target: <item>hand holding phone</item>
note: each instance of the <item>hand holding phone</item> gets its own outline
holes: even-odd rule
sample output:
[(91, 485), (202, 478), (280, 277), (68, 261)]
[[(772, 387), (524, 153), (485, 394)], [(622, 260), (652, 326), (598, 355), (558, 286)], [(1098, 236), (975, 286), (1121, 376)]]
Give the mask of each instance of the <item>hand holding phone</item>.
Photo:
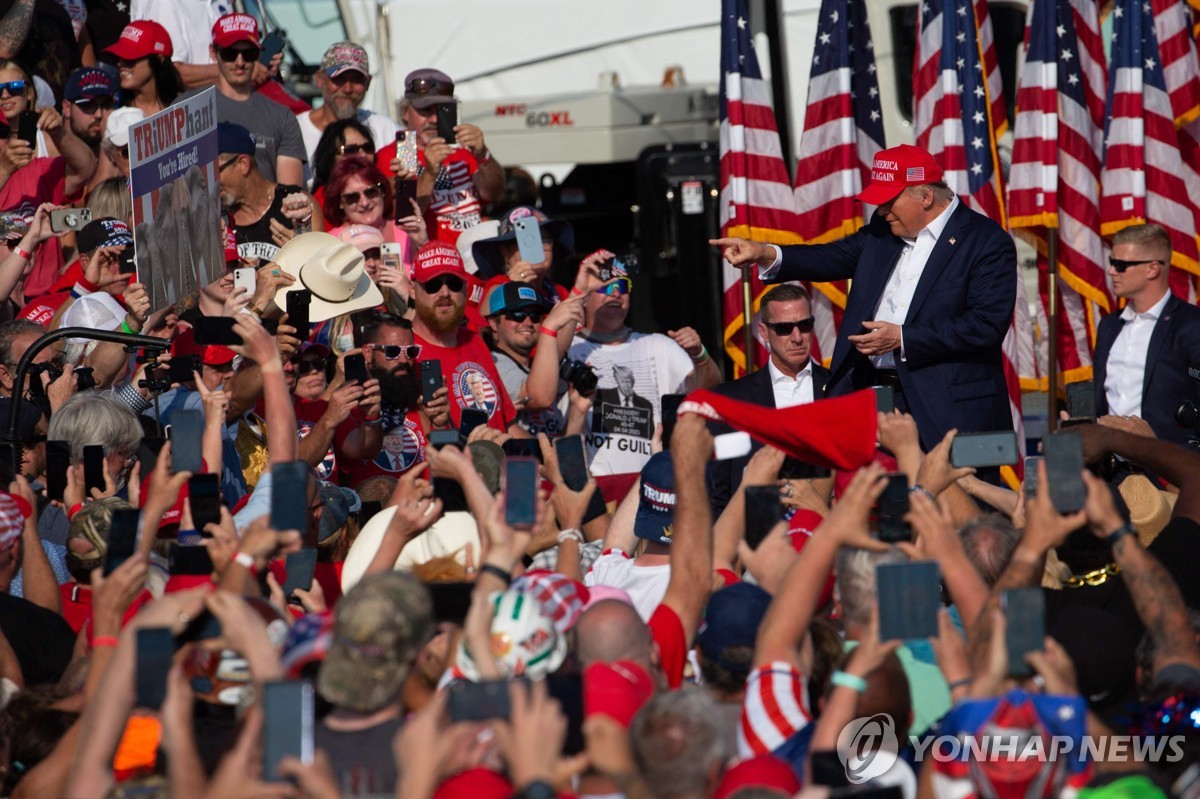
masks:
[(188, 499), (194, 529), (204, 537), (212, 537), (209, 533), (205, 532), (205, 527), (209, 524), (219, 524), (221, 520), (220, 510), (221, 506), (219, 490), (219, 476), (214, 474), (193, 474), (188, 483), (189, 488)]
[(510, 527), (531, 528), (536, 520), (540, 481), (537, 462), (534, 458), (520, 457), (508, 457), (505, 461), (505, 521)]
[(302, 343), (307, 340), (310, 332), (310, 315), (311, 291), (306, 289), (288, 291), (285, 296), (285, 300), (287, 319), (287, 324), (296, 329), (298, 337)]
[(262, 771), (264, 782), (282, 782), (287, 779), (278, 772), (279, 761), (288, 756), (297, 758), (302, 764), (312, 764), (315, 752), (315, 692), (312, 683), (302, 680), (290, 680), (264, 683), (262, 704), (264, 717), (262, 740)]
[(1061, 514), (1073, 513), (1083, 508), (1087, 497), (1087, 489), (1082, 476), (1084, 463), (1082, 439), (1077, 432), (1060, 432), (1046, 436), (1042, 443), (1046, 469), (1047, 487), (1053, 507)]
[(428, 405), (434, 401), (434, 394), (444, 386), (442, 368), (439, 360), (421, 360), (418, 365), (423, 404)]
[(92, 497), (92, 490), (97, 489), (103, 492), (107, 489), (104, 473), (105, 449), (103, 445), (85, 445), (83, 452), (85, 491), (85, 496)]
[(261, 41), (261, 50), (259, 58), (259, 63), (269, 67), (270, 63), (275, 56), (282, 51), (286, 41), (279, 31), (272, 31)]
[(360, 353), (345, 355), (344, 362), (344, 368), (345, 378), (347, 382), (356, 382), (363, 385), (369, 378), (364, 356)]
[(171, 455), (173, 473), (189, 472), (196, 474), (203, 472), (202, 451), (202, 437), (205, 423), (203, 413), (199, 411), (181, 410), (172, 414), (169, 435), (172, 445)]
[(545, 261), (545, 253), (543, 248), (539, 224), (537, 219), (531, 216), (518, 219), (514, 224), (514, 229), (521, 259), (530, 264), (539, 264)]
[(745, 524), (744, 539), (748, 547), (755, 550), (782, 519), (783, 509), (778, 485), (748, 485), (744, 487), (745, 497), (744, 507), (745, 515)]
[(271, 526), (275, 531), (298, 530), (303, 536), (308, 530), (308, 492), (309, 466), (301, 460), (274, 464), (271, 473), (272, 480), (270, 520)]
[(456, 103), (441, 103), (436, 105), (437, 123), (438, 136), (448, 144), (456, 144), (456, 135), (454, 129), (458, 123), (458, 108)]
[(938, 636), (937, 614), (940, 607), (940, 570), (936, 561), (919, 561), (910, 563), (880, 564), (876, 569), (876, 581), (880, 636), (880, 641), (924, 639)]

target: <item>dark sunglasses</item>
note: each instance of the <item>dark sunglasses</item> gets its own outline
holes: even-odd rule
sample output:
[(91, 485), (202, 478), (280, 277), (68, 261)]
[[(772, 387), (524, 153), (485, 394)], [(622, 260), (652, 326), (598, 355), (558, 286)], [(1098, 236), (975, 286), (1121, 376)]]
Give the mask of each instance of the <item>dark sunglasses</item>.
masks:
[(623, 277), (610, 284), (596, 289), (596, 293), (612, 296), (613, 295), (626, 295), (630, 293), (631, 285), (631, 281), (628, 277)]
[(449, 288), (451, 292), (457, 293), (463, 291), (465, 287), (465, 283), (461, 278), (450, 275), (444, 275), (432, 279), (421, 284), (422, 288), (429, 294), (436, 294), (445, 286)]
[(14, 95), (24, 93), (26, 86), (26, 81), (22, 79), (0, 84), (0, 93), (7, 91), (10, 95)]
[(539, 323), (544, 319), (545, 315), (542, 311), (521, 310), (509, 312), (503, 314), (505, 318), (511, 321), (519, 323), (530, 319), (535, 323)]
[(221, 60), (230, 63), (237, 61), (238, 56), (242, 57), (245, 63), (250, 64), (257, 61), (261, 53), (261, 49), (257, 47), (237, 47), (232, 46), (218, 48), (218, 53)]
[(368, 200), (376, 200), (383, 196), (384, 190), (382, 184), (376, 184), (358, 192), (348, 192), (340, 194), (340, 201), (343, 206), (350, 206), (358, 204), (361, 198)]
[(413, 345), (370, 345), (374, 351), (382, 352), (386, 360), (393, 361), (399, 359), (402, 353), (408, 361), (417, 361), (422, 350), (422, 345)]
[(317, 358), (315, 359), (301, 359), (297, 364), (296, 370), (299, 375), (306, 375), (312, 372), (322, 372), (326, 371), (328, 362), (326, 358)]
[(341, 155), (355, 155), (360, 153), (373, 155), (375, 151), (374, 143), (368, 142), (363, 144), (343, 144), (338, 147), (338, 153)]
[(766, 327), (777, 335), (783, 337), (791, 335), (793, 329), (799, 328), (800, 332), (805, 334), (813, 332), (814, 326), (814, 317), (810, 317), (796, 321), (774, 322), (762, 322)]
[(98, 112), (106, 110), (111, 110), (114, 106), (113, 98), (94, 98), (92, 99), (82, 99), (72, 104), (82, 113), (89, 116), (94, 115)]
[(1126, 260), (1109, 257), (1109, 265), (1118, 273), (1122, 274), (1129, 268), (1145, 264), (1156, 263), (1162, 263), (1161, 259), (1130, 260)]
[(219, 173), (223, 171), (230, 166), (238, 162), (240, 155), (237, 155), (232, 158), (228, 160), (224, 163), (219, 165)]
[(430, 94), (453, 95), (454, 84), (425, 78), (420, 78), (409, 81), (406, 85), (406, 93), (413, 94)]

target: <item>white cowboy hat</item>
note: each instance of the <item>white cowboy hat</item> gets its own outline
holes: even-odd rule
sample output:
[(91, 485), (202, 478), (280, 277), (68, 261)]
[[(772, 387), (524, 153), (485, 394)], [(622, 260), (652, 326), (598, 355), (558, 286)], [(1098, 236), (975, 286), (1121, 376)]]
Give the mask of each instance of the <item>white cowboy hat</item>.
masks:
[(322, 322), (337, 316), (376, 307), (384, 302), (382, 294), (365, 271), (365, 258), (355, 246), (325, 232), (310, 232), (295, 236), (277, 252), (274, 262), (285, 272), (297, 278), (297, 283), (276, 292), (275, 303), (281, 308), (286, 308), (286, 295), (288, 291), (306, 288), (312, 293), (310, 309), (310, 323)]
[[(460, 563), (466, 565), (465, 545), (471, 544), (475, 553), (479, 553), (481, 545), (477, 525), (469, 512), (453, 511), (445, 514), (427, 530), (414, 538), (405, 546), (393, 566), (394, 570), (411, 571), (414, 566), (435, 558), (453, 554)], [(364, 525), (344, 558), (341, 581), (343, 593), (349, 591), (363, 576), (379, 548), (385, 533), (396, 511), (395, 507), (388, 507), (378, 512)]]

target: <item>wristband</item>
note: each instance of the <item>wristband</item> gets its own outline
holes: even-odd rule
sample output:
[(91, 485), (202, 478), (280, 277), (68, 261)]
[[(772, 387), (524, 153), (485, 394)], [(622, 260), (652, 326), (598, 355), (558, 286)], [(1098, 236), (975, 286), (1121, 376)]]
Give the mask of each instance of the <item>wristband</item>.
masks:
[(119, 327), (120, 332), (121, 331), (132, 335), (136, 335), (140, 333), (140, 331), (136, 331), (131, 328), (128, 323), (128, 316), (125, 320), (124, 319)]
[(930, 491), (920, 484), (915, 484), (909, 490), (909, 494), (921, 494), (925, 496), (930, 500), (936, 502), (936, 498)]
[(265, 315), (263, 310), (258, 308), (253, 302), (247, 304), (243, 310), (248, 311), (252, 314), (261, 318)]
[(867, 684), (866, 680), (860, 677), (838, 670), (833, 673), (830, 680), (832, 685), (848, 688), (862, 694), (867, 690)]
[(557, 543), (561, 544), (568, 540), (573, 540), (582, 545), (585, 540), (581, 530), (574, 528), (559, 531), (556, 539)]
[(381, 416), (374, 418), (364, 418), (363, 423), (369, 426), (377, 427), (383, 425), (383, 420)]
[(1126, 522), (1107, 536), (1106, 539), (1111, 545), (1115, 545), (1118, 541), (1128, 535), (1132, 534), (1136, 537), (1137, 531), (1136, 527), (1130, 522)]
[(83, 509), (84, 503), (81, 502), (71, 507), (67, 512), (68, 521), (71, 521), (78, 512)]
[(18, 246), (12, 250), (13, 254), (26, 261), (31, 260), (33, 256), (31, 252), (27, 251), (22, 248)]
[(116, 647), (118, 644), (118, 639), (113, 636), (97, 636), (92, 639), (91, 646), (92, 650), (103, 647)]
[(948, 687), (952, 692), (957, 689), (970, 686), (973, 681), (972, 678), (967, 677), (950, 683)]
[(544, 335), (548, 336), (552, 338), (557, 338), (558, 334), (558, 330), (551, 329), (543, 325), (539, 327), (539, 332)]
[(506, 586), (510, 585), (512, 581), (512, 576), (510, 572), (492, 564), (484, 564), (480, 569), (480, 573), (488, 573), (502, 580)]
[(693, 364), (697, 364), (701, 363), (709, 357), (709, 354), (704, 344), (702, 342), (702, 348), (700, 356), (691, 357)]
[(247, 569), (252, 576), (257, 576), (257, 569), (255, 565), (255, 559), (247, 553), (239, 551), (234, 557), (232, 561)]
[(584, 292), (580, 290), (577, 286), (573, 286), (570, 292), (572, 295), (579, 296), (584, 296)]

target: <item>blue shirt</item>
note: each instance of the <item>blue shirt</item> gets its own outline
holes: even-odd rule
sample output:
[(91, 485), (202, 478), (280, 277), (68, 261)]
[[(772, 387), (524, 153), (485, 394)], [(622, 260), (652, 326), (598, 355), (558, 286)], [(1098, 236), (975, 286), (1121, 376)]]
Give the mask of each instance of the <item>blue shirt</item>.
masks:
[[(237, 503), (247, 491), (240, 460), (234, 444), (233, 436), (236, 432), (236, 425), (225, 424), (221, 429), (223, 458), (221, 474), (221, 486), (224, 503), (230, 507)], [(182, 388), (174, 388), (159, 396), (158, 405), (161, 410), (161, 423), (165, 426), (170, 424), (173, 414), (181, 410), (197, 411), (203, 413), (203, 402), (199, 393)], [(143, 411), (144, 416), (155, 418), (155, 407)]]

